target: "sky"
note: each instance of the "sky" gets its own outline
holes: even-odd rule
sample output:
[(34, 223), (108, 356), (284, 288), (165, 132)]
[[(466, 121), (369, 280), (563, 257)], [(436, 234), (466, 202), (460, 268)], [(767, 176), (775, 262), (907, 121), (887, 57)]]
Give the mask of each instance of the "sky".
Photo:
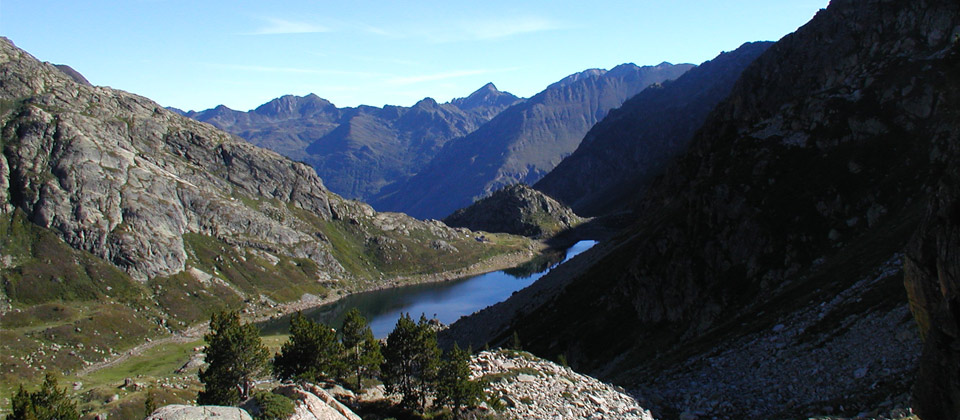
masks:
[(592, 68), (611, 68), (619, 64), (700, 63), (749, 41), (776, 40), (808, 22), (829, 0), (696, 0), (591, 2), (562, 0), (546, 1), (489, 0), (483, 1), (292, 0), (288, 1), (198, 0), (0, 0), (0, 34), (41, 60), (73, 67), (94, 84), (107, 86), (146, 96), (165, 106), (198, 111), (222, 104), (244, 112), (281, 95), (315, 93), (340, 107), (361, 105), (410, 105), (427, 96), (442, 102), (468, 95), (488, 82), (516, 95), (527, 98), (569, 74)]

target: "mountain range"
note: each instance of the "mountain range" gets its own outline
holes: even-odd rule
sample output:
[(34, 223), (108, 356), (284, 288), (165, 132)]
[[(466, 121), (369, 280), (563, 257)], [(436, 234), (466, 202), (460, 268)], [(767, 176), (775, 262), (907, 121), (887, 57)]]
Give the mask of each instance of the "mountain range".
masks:
[[(222, 107), (197, 113), (167, 110), (146, 98), (90, 84), (72, 69), (40, 62), (5, 39), (0, 40), (0, 266), (3, 351), (0, 355), (0, 375), (7, 384), (51, 369), (74, 370), (162, 334), (179, 331), (226, 307), (273, 313), (282, 302), (314, 302), (346, 292), (399, 284), (421, 275), (462, 274), (491, 256), (531, 256), (532, 242), (512, 235), (483, 236), (433, 220), (424, 222), (400, 213), (384, 213), (331, 192), (316, 173), (322, 169), (344, 177), (337, 184), (371, 198), (379, 208), (403, 209), (421, 218), (439, 217), (489, 195), (446, 221), (486, 229), (494, 222), (534, 235), (537, 222), (565, 227), (583, 222), (552, 199), (515, 182), (529, 182), (587, 214), (620, 213), (621, 230), (503, 302), (461, 319), (442, 332), (444, 340), (474, 347), (513, 345), (626, 387), (662, 418), (881, 417), (875, 409), (911, 403), (922, 419), (953, 419), (960, 413), (960, 313), (957, 309), (960, 286), (960, 171), (960, 5), (951, 0), (834, 0), (807, 24), (775, 43), (749, 43), (691, 70), (692, 65), (624, 66), (575, 74), (524, 101), (488, 85), (471, 95), (443, 105), (427, 98), (413, 107), (339, 108), (314, 95), (282, 97), (245, 114)], [(178, 114), (201, 118), (257, 140), (247, 141)], [(300, 163), (249, 143), (260, 142), (311, 164)], [(541, 210), (564, 217), (547, 221)]]
[(313, 167), (331, 190), (348, 198), (367, 200), (384, 187), (411, 176), (420, 170), (448, 140), (470, 133), (502, 110), (522, 100), (513, 95), (499, 90), (491, 83), (468, 96), (441, 105), (429, 97), (410, 107), (399, 106), (340, 108), (313, 94), (300, 97), (290, 95), (277, 98), (248, 112), (236, 111), (223, 106), (203, 111), (179, 112), (183, 115), (202, 121), (239, 136), (258, 146), (273, 150), (295, 160), (307, 163)]
[(674, 80), (649, 87), (626, 101), (590, 129), (574, 152), (535, 184), (534, 188), (569, 205), (580, 215), (593, 216), (612, 213), (628, 208), (638, 195), (639, 191), (664, 169), (675, 156), (685, 151), (690, 139), (716, 105), (727, 96), (743, 70), (770, 46), (770, 42), (746, 43), (734, 51), (722, 53), (714, 59), (701, 64)]
[(676, 78), (694, 65), (662, 63), (656, 66), (639, 67), (632, 64), (623, 64), (608, 71), (592, 69), (566, 77), (529, 99), (505, 110), (473, 132), (448, 142), (423, 170), (407, 180), (385, 189), (371, 199), (373, 207), (386, 211), (400, 211), (419, 218), (441, 218), (505, 186), (520, 182), (532, 184), (552, 169), (566, 156), (574, 151), (586, 132), (608, 112), (648, 86)]
[(199, 112), (179, 112), (183, 115), (205, 122), (244, 138), (251, 142), (312, 166), (332, 191), (371, 203), (378, 210), (403, 212), (421, 218), (441, 218), (502, 187), (519, 181), (533, 183), (575, 149), (585, 133), (610, 110), (648, 86), (678, 77), (694, 66), (663, 64), (655, 66), (621, 65), (609, 71), (593, 69), (567, 76), (526, 101), (500, 90), (490, 83), (468, 96), (440, 104), (429, 97), (408, 108), (399, 106), (339, 108), (315, 95), (281, 97), (248, 112), (235, 111), (223, 106)]
[[(834, 0), (806, 25), (775, 43), (744, 69), (728, 95), (707, 116), (684, 150), (653, 179), (641, 180), (631, 206), (633, 221), (616, 238), (576, 258), (567, 268), (549, 273), (537, 286), (452, 325), (447, 337), (478, 346), (501, 344), (520, 336), (524, 348), (542, 355), (561, 355), (577, 368), (657, 395), (667, 413), (735, 418), (778, 418), (838, 409), (833, 403), (843, 400), (849, 416), (909, 392), (919, 356), (921, 369), (915, 400), (922, 419), (956, 418), (958, 411), (955, 292), (956, 239), (956, 167), (960, 102), (960, 5), (952, 1), (911, 2)], [(917, 315), (921, 337), (927, 338), (922, 357), (908, 338), (917, 333), (907, 307)], [(608, 141), (619, 132), (605, 131), (598, 125), (593, 143)], [(620, 127), (641, 130), (650, 122), (635, 118)], [(556, 179), (557, 184), (577, 185), (577, 180)]]
[(170, 111), (145, 98), (117, 90), (80, 83), (77, 76), (35, 58), (0, 38), (0, 169), (0, 305), (4, 349), (0, 354), (0, 376), (8, 385), (50, 369), (71, 372), (123, 350), (205, 320), (216, 310), (274, 311), (279, 303), (317, 302), (346, 293), (448, 275), (459, 276), (496, 267), (483, 264), (496, 256), (522, 260), (532, 257), (528, 241), (520, 237), (490, 235), (481, 244), (468, 229), (453, 229), (437, 221), (423, 222), (399, 213), (378, 213), (364, 203), (347, 200), (329, 191), (311, 167)]

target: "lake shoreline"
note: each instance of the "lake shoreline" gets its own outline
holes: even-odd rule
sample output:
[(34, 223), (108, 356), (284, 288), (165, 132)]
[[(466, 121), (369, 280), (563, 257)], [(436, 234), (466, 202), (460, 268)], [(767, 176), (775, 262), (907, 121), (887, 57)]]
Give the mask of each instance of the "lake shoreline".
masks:
[(267, 321), (297, 312), (331, 304), (352, 295), (416, 285), (454, 281), (516, 267), (530, 261), (538, 255), (550, 248), (544, 241), (533, 241), (535, 247), (527, 250), (506, 254), (501, 254), (473, 264), (468, 267), (436, 273), (408, 276), (397, 276), (368, 288), (342, 294), (338, 293), (322, 298), (316, 297), (283, 303), (272, 309), (273, 313), (256, 315), (249, 321), (258, 323)]
[[(303, 310), (303, 314), (309, 319), (332, 326), (339, 325), (343, 320), (343, 314), (351, 308), (358, 308), (367, 319), (376, 338), (383, 338), (392, 330), (397, 319), (404, 314), (424, 314), (444, 324), (450, 324), (460, 318), (501, 302), (521, 290), (535, 283), (552, 269), (592, 247), (597, 241), (583, 241), (546, 259), (535, 257), (527, 262), (517, 265), (509, 264), (508, 268), (477, 275), (452, 277), (434, 276), (418, 279), (431, 281), (408, 282), (398, 287), (391, 287), (351, 294), (330, 302)], [(278, 336), (286, 333), (290, 315), (278, 315), (259, 324), (262, 336)], [(506, 257), (500, 261), (509, 261)]]
[[(467, 267), (443, 272), (413, 276), (397, 276), (375, 286), (342, 294), (338, 292), (322, 298), (317, 296), (302, 298), (296, 301), (281, 303), (274, 307), (252, 311), (248, 308), (242, 309), (243, 317), (247, 322), (260, 323), (285, 316), (298, 311), (302, 311), (334, 303), (351, 295), (380, 290), (385, 290), (420, 284), (438, 283), (457, 280), (478, 275), (509, 269), (529, 261), (551, 247), (543, 241), (532, 241), (534, 246), (525, 251), (497, 255), (473, 264)], [(76, 373), (78, 377), (83, 377), (99, 370), (113, 366), (156, 346), (168, 343), (182, 343), (200, 340), (209, 330), (209, 322), (201, 322), (165, 336), (153, 338), (149, 341), (128, 349), (112, 358), (86, 366)]]

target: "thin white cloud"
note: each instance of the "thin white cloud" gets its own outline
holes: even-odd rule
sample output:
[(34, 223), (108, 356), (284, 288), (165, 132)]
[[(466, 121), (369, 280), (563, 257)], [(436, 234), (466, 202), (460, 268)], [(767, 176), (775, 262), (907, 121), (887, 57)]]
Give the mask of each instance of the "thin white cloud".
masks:
[(392, 85), (407, 85), (425, 82), (450, 79), (478, 75), (500, 72), (509, 71), (514, 69), (476, 69), (474, 70), (461, 70), (423, 75), (409, 76), (399, 76), (390, 79), (386, 82)]
[(249, 34), (257, 35), (293, 34), (319, 33), (332, 31), (329, 27), (306, 22), (300, 22), (270, 17), (264, 17), (265, 24)]
[(341, 70), (321, 69), (294, 67), (265, 66), (255, 65), (241, 65), (214, 63), (204, 63), (212, 67), (230, 70), (266, 73), (295, 74), (326, 75), (341, 75), (371, 77), (376, 77), (391, 76), (384, 73), (351, 71)]
[(511, 17), (496, 19), (477, 20), (463, 23), (463, 30), (472, 38), (478, 40), (484, 40), (504, 38), (518, 35), (563, 29), (567, 26), (547, 18), (532, 16), (524, 17)]
[(558, 30), (569, 29), (574, 26), (553, 19), (537, 16), (518, 16), (514, 17), (480, 18), (427, 23), (417, 22), (394, 28), (376, 27), (359, 24), (352, 25), (354, 29), (369, 33), (391, 38), (420, 38), (433, 43), (446, 43), (470, 41), (481, 41), (502, 39), (527, 34)]

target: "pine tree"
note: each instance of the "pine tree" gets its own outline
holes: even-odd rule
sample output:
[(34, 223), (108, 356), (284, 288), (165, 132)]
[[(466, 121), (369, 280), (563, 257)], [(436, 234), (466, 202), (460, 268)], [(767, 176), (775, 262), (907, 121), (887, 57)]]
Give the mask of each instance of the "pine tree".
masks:
[(316, 382), (338, 376), (342, 369), (340, 358), (343, 348), (337, 340), (335, 331), (324, 324), (307, 319), (298, 311), (290, 320), (290, 337), (283, 345), (280, 352), (275, 356), (273, 365), (274, 375), (282, 380), (295, 379)]
[(384, 361), (381, 368), (383, 380), (389, 392), (402, 394), (402, 405), (409, 407), (417, 406), (421, 411), (426, 409), (426, 400), (435, 383), (437, 364), (439, 357), (435, 331), (425, 317), (421, 316), (419, 324), (415, 324), (408, 314), (402, 314), (394, 329), (387, 338), (387, 344), (383, 351)]
[(204, 336), (207, 343), (205, 350), (208, 369), (199, 371), (199, 378), (206, 388), (199, 393), (197, 403), (203, 405), (235, 405), (248, 398), (254, 379), (261, 374), (267, 365), (269, 352), (260, 339), (259, 332), (254, 324), (241, 324), (238, 311), (213, 313), (210, 323), (210, 332)]
[(483, 394), (483, 388), (479, 382), (470, 380), (470, 351), (464, 351), (455, 343), (453, 348), (447, 353), (445, 358), (441, 363), (438, 380), (437, 391), (437, 400), (439, 404), (451, 404), (454, 415), (459, 417), (461, 409), (472, 407), (478, 404)]
[(356, 391), (360, 391), (362, 387), (362, 380), (365, 375), (369, 377), (378, 372), (383, 359), (379, 342), (374, 337), (366, 320), (357, 308), (352, 308), (346, 315), (340, 332), (341, 336), (341, 341), (345, 350), (344, 355), (345, 363), (349, 371), (356, 375)]
[(418, 382), (420, 402), (419, 406), (422, 411), (426, 410), (426, 402), (427, 396), (435, 390), (441, 352), (438, 345), (436, 329), (422, 313), (418, 323), (417, 345), (418, 351), (417, 355), (418, 375)]
[(413, 401), (417, 400), (416, 391), (414, 383), (416, 373), (415, 368), (415, 360), (417, 327), (408, 314), (401, 314), (392, 332), (388, 335), (385, 348), (383, 350), (384, 361), (381, 367), (381, 377), (388, 392), (403, 395), (402, 405), (411, 406)]
[(11, 420), (73, 420), (78, 419), (80, 415), (76, 403), (70, 400), (66, 394), (66, 389), (59, 388), (56, 377), (51, 373), (47, 373), (41, 387), (37, 392), (31, 393), (25, 390), (21, 384), (12, 400), (12, 413), (5, 418)]

